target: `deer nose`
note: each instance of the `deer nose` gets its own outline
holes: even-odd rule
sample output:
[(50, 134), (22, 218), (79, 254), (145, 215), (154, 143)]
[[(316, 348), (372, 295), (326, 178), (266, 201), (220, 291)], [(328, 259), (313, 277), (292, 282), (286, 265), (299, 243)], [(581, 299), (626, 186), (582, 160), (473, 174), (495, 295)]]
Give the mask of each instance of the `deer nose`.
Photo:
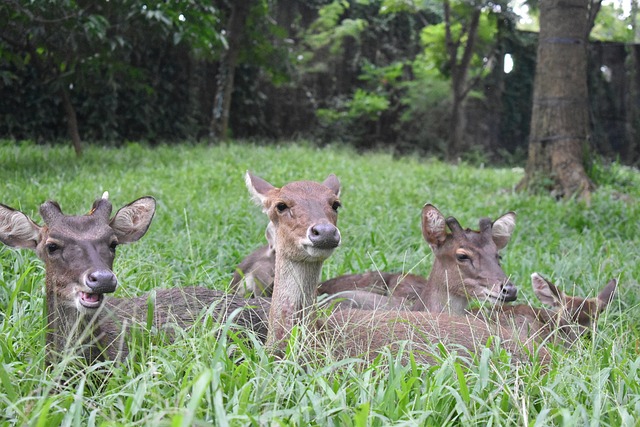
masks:
[(95, 293), (110, 293), (115, 292), (117, 285), (117, 279), (113, 272), (109, 270), (96, 270), (86, 275), (85, 284)]
[(337, 247), (340, 243), (341, 238), (340, 233), (337, 227), (329, 223), (324, 223), (311, 226), (308, 230), (307, 235), (314, 247), (321, 249), (332, 249)]
[(501, 288), (501, 296), (503, 301), (506, 302), (511, 302), (516, 300), (517, 296), (517, 288), (512, 282), (508, 281), (508, 282), (504, 283)]

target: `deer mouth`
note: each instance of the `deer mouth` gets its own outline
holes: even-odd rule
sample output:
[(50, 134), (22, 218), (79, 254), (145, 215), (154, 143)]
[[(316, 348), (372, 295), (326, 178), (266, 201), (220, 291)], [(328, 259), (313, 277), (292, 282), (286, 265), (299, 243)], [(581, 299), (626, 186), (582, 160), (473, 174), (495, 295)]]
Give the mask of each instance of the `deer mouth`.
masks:
[(79, 302), (83, 307), (93, 309), (97, 308), (101, 305), (104, 298), (104, 295), (100, 293), (91, 293), (79, 291)]
[(315, 259), (320, 260), (324, 260), (328, 259), (332, 255), (336, 248), (335, 247), (331, 248), (320, 248), (313, 245), (303, 245), (304, 250), (309, 257)]
[(509, 296), (502, 293), (488, 292), (485, 293), (485, 298), (493, 303), (500, 303), (511, 302), (517, 299), (515, 296)]

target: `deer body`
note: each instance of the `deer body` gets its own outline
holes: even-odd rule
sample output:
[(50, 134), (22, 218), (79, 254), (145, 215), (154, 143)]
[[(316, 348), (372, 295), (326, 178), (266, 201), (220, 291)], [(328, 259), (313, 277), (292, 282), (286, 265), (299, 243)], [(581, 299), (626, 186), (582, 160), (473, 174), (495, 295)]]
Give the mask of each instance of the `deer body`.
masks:
[[(122, 208), (110, 219), (112, 207), (105, 196), (95, 202), (89, 214), (78, 216), (65, 216), (56, 202), (45, 202), (39, 210), (46, 226), (38, 225), (21, 212), (0, 204), (0, 241), (12, 247), (33, 249), (44, 262), (48, 329), (46, 337), (47, 347), (47, 363), (54, 363), (62, 353), (68, 350), (78, 351), (89, 362), (106, 358), (115, 359), (128, 355), (126, 340), (130, 326), (137, 323), (145, 325), (149, 306), (149, 296), (130, 298), (111, 298), (105, 295), (115, 291), (118, 283), (112, 268), (117, 246), (139, 240), (147, 231), (155, 211), (155, 200), (150, 197), (141, 198)], [(240, 310), (235, 322), (249, 326), (260, 336), (266, 337), (266, 316), (268, 302), (261, 299), (234, 299), (214, 290), (194, 287), (157, 290), (153, 302), (155, 327), (161, 328), (173, 323), (186, 328), (198, 319), (204, 309), (215, 303), (213, 314), (221, 320), (236, 309), (256, 306), (255, 310)]]
[[(323, 263), (340, 243), (340, 234), (336, 226), (340, 187), (337, 178), (331, 174), (323, 184), (304, 181), (287, 184), (281, 188), (277, 188), (260, 178), (247, 172), (247, 186), (254, 199), (268, 216), (274, 227), (276, 261), (273, 296), (269, 313), (267, 344), (281, 347), (289, 337), (294, 326), (305, 325), (321, 342), (329, 343), (329, 349), (337, 356), (364, 355), (370, 358), (381, 348), (406, 340), (420, 349), (440, 340), (452, 346), (460, 346), (472, 352), (485, 343), (487, 338), (495, 334), (502, 336), (517, 360), (525, 360), (528, 356), (509, 330), (467, 317), (454, 317), (444, 313), (393, 311), (337, 310), (324, 319), (319, 319), (315, 310), (316, 291)], [(418, 360), (432, 361), (432, 355), (428, 351), (415, 353)], [(490, 238), (490, 224), (480, 224), (484, 234), (482, 238)]]
[(605, 310), (613, 297), (617, 286), (617, 281), (613, 279), (602, 289), (596, 298), (585, 298), (567, 295), (561, 291), (552, 283), (541, 276), (537, 273), (533, 273), (531, 277), (534, 292), (540, 301), (552, 308), (537, 308), (524, 304), (496, 307), (487, 310), (482, 308), (471, 310), (470, 315), (482, 319), (496, 322), (504, 326), (513, 328), (521, 337), (522, 341), (533, 339), (540, 342), (556, 342), (570, 347), (581, 335), (588, 331), (601, 312)]

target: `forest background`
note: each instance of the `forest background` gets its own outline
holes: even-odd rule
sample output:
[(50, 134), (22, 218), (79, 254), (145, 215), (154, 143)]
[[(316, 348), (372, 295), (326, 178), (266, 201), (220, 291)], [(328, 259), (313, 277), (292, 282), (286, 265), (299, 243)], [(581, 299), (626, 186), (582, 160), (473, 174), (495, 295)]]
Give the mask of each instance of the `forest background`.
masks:
[[(119, 146), (129, 141), (171, 144), (197, 140), (250, 139), (275, 142), (294, 139), (348, 143), (359, 149), (384, 148), (396, 153), (417, 153), (476, 163), (523, 165), (527, 156), (536, 57), (538, 8), (536, 2), (371, 0), (303, 1), (284, 0), (152, 2), (132, 0), (117, 2), (54, 1), (50, 2), (5, 1), (0, 4), (0, 131), (0, 138), (46, 142), (73, 141), (79, 154), (85, 141)], [(640, 158), (638, 139), (638, 53), (636, 30), (637, 4), (623, 10), (618, 4), (589, 1), (592, 18), (588, 51), (589, 118), (590, 136), (587, 149), (604, 157), (634, 165)]]

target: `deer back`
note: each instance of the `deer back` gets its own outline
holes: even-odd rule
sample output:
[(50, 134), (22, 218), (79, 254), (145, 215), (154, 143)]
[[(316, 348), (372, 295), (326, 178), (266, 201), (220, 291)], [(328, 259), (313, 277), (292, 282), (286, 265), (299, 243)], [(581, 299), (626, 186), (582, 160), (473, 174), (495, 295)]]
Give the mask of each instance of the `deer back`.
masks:
[(392, 311), (339, 310), (333, 313), (325, 324), (330, 336), (328, 345), (338, 357), (363, 357), (370, 360), (376, 357), (380, 350), (384, 348), (399, 349), (401, 345), (418, 361), (430, 363), (438, 363), (438, 344), (442, 343), (447, 351), (457, 351), (461, 356), (469, 357), (479, 353), (493, 337), (499, 337), (501, 346), (511, 354), (514, 362), (529, 362), (538, 358), (544, 365), (550, 361), (550, 356), (544, 348), (537, 348), (531, 343), (523, 343), (514, 332), (499, 325), (464, 316), (453, 316), (443, 313)]

